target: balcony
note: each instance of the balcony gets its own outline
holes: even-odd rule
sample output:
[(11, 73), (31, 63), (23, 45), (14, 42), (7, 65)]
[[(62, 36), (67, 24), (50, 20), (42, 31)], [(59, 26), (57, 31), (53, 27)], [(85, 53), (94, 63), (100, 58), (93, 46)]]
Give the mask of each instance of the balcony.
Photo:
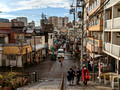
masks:
[[(120, 0), (110, 0), (109, 3), (108, 2), (106, 6), (105, 4), (105, 9), (109, 8), (109, 7), (113, 6), (119, 2)], [(107, 0), (106, 1), (107, 3)]]
[(104, 45), (104, 50), (110, 53), (111, 51), (111, 43), (109, 43), (105, 42)]
[(114, 45), (113, 43), (112, 48), (112, 54), (116, 55), (116, 56), (120, 57), (120, 46), (118, 45)]
[(103, 19), (101, 19), (99, 20), (97, 25), (89, 26), (88, 30), (91, 31), (102, 31), (103, 29)]
[(93, 14), (97, 9), (100, 5), (99, 3), (97, 6), (90, 11), (89, 11), (88, 15), (89, 13), (89, 16)]
[(111, 44), (113, 45), (110, 44), (112, 43), (106, 43), (105, 41), (104, 46), (104, 50), (118, 57), (120, 57), (120, 45)]
[(92, 38), (88, 38), (88, 42), (92, 44), (95, 43), (95, 46), (102, 47), (102, 41), (100, 40), (95, 39), (95, 40), (95, 42), (93, 42), (94, 39)]
[(114, 18), (114, 23), (113, 28), (116, 28), (114, 29), (119, 28), (120, 28), (120, 17), (116, 18)]
[[(105, 28), (108, 29), (119, 29), (120, 27), (120, 17), (116, 18), (113, 19), (113, 23), (112, 22), (111, 18), (110, 20), (106, 20), (105, 23)], [(113, 26), (113, 27), (110, 26), (113, 24)]]
[(110, 29), (111, 27), (111, 18), (110, 20), (106, 20), (105, 23), (105, 28)]

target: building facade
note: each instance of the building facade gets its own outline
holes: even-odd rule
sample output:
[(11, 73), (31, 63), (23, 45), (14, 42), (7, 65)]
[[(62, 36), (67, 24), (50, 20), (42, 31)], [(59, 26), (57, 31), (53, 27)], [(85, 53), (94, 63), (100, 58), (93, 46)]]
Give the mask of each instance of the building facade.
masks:
[(106, 55), (106, 62), (111, 65), (112, 69), (112, 71), (117, 73), (120, 74), (120, 23), (119, 25), (120, 21), (120, 0), (110, 0), (110, 2), (105, 6), (104, 11), (105, 16), (104, 19), (104, 29), (103, 34), (104, 32), (104, 36), (103, 47), (104, 45), (103, 51)]
[(27, 26), (27, 22), (28, 22), (26, 17), (18, 17), (16, 18), (18, 22), (19, 21), (24, 22), (24, 26)]
[(54, 24), (52, 25), (57, 29), (64, 27), (66, 27), (66, 26), (68, 22), (68, 17), (61, 17), (51, 16), (53, 17), (49, 17), (48, 21), (50, 24)]
[[(87, 12), (86, 15), (88, 14), (89, 20), (88, 21), (89, 23), (88, 24), (87, 39), (87, 44), (86, 48), (87, 50), (87, 54), (89, 58), (89, 60), (90, 60), (92, 64), (90, 65), (95, 65), (95, 61), (96, 63), (99, 61), (94, 60), (102, 56), (103, 55), (102, 48), (102, 38), (103, 34), (102, 36), (103, 32), (103, 18), (101, 18), (103, 14), (103, 12), (99, 12), (98, 11), (99, 9), (98, 8), (103, 4), (104, 0), (97, 0), (91, 1), (93, 0), (88, 0), (88, 7), (86, 3), (86, 12), (88, 9), (88, 13)], [(96, 12), (97, 12), (99, 13), (93, 14)], [(85, 17), (87, 18), (87, 16)], [(86, 28), (87, 30), (87, 27)]]

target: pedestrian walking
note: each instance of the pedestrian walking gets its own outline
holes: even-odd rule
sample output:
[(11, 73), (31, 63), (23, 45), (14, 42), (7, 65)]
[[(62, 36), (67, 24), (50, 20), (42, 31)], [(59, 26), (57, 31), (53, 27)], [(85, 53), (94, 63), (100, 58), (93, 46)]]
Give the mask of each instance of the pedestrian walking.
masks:
[(84, 66), (82, 72), (82, 77), (84, 85), (87, 85), (87, 81), (89, 80), (89, 70), (85, 67), (87, 66)]
[(63, 62), (63, 57), (61, 57), (60, 59), (61, 67)]
[(80, 69), (78, 68), (77, 67), (76, 74), (77, 82), (75, 83), (79, 84), (80, 78), (82, 74)]
[(72, 85), (74, 80), (75, 74), (75, 72), (71, 67), (70, 70), (71, 81)]
[(70, 68), (67, 73), (67, 79), (70, 86), (71, 83), (71, 76), (70, 72), (71, 68)]

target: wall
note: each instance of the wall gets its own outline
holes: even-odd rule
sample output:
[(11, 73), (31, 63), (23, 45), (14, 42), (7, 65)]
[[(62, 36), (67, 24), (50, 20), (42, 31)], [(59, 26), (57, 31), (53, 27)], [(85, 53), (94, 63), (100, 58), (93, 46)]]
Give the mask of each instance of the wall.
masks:
[[(49, 38), (48, 38), (49, 50), (52, 46), (53, 48), (53, 35), (55, 34), (52, 33), (48, 33)], [(52, 34), (52, 39), (51, 37)]]

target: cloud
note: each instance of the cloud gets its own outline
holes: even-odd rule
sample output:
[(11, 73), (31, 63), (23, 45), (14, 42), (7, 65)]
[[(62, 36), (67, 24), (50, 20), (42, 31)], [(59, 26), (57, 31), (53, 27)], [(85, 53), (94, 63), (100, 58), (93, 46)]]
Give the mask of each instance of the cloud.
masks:
[(71, 8), (69, 7), (71, 0), (26, 0), (22, 1), (18, 1), (17, 4), (15, 1), (13, 4), (13, 2), (8, 5), (6, 4), (0, 4), (0, 10), (6, 12), (16, 11), (20, 10), (29, 9), (40, 9), (49, 7), (54, 8), (62, 8), (67, 9)]
[(1, 18), (14, 18), (19, 16), (11, 15), (0, 15)]
[(64, 13), (65, 16), (71, 15), (68, 13)]

